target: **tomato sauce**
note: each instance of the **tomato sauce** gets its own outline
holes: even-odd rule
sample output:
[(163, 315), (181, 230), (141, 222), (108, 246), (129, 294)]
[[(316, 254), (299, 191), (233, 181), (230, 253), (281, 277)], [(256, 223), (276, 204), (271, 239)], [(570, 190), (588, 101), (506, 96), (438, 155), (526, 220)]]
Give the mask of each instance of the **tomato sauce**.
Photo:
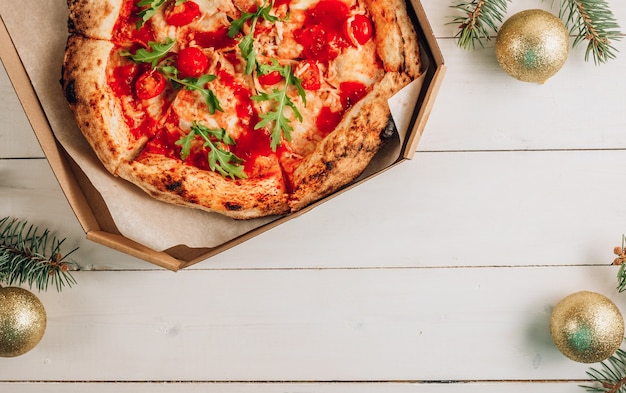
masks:
[[(171, 158), (180, 159), (181, 146), (174, 144), (181, 138), (181, 133), (169, 131), (166, 127), (162, 127), (154, 132), (154, 136), (148, 143), (144, 149), (144, 152), (149, 153), (164, 155)], [(174, 129), (178, 131), (179, 117), (173, 110), (169, 112), (166, 123), (170, 125), (174, 125)]]
[(228, 27), (224, 26), (213, 32), (196, 32), (190, 33), (190, 40), (194, 40), (197, 45), (204, 48), (210, 48), (221, 49), (235, 47), (237, 44), (237, 40), (228, 36)]
[(349, 42), (343, 31), (343, 27), (350, 16), (350, 12), (348, 6), (340, 0), (321, 0), (314, 6), (305, 12), (305, 20), (302, 28), (295, 31), (294, 36), (295, 40), (303, 46), (303, 55), (305, 59), (321, 61), (328, 61), (334, 59), (340, 54), (341, 50), (350, 46)]
[(325, 136), (332, 132), (339, 123), (344, 115), (344, 111), (334, 112), (328, 107), (324, 106), (321, 110), (316, 120), (316, 125), (322, 136)]
[(143, 47), (148, 47), (147, 43), (156, 39), (149, 20), (138, 29), (139, 18), (137, 15), (140, 9), (136, 4), (138, 0), (126, 0), (123, 4), (118, 18), (114, 26), (113, 31), (114, 32), (111, 40), (114, 44), (126, 47), (132, 45), (133, 43), (141, 45)]
[(368, 91), (366, 86), (360, 82), (341, 82), (340, 85), (339, 90), (341, 102), (344, 109), (348, 109), (355, 104), (366, 95)]
[(253, 170), (253, 166), (255, 161), (258, 156), (269, 156), (273, 154), (270, 147), (269, 138), (264, 129), (254, 129), (254, 127), (259, 121), (259, 117), (251, 98), (252, 93), (248, 88), (237, 82), (232, 75), (224, 71), (220, 71), (218, 74), (219, 81), (226, 87), (233, 91), (236, 104), (235, 108), (240, 127), (243, 129), (237, 140), (235, 146), (231, 146), (232, 152), (245, 161), (245, 171), (250, 174)]
[(108, 84), (117, 96), (121, 96), (132, 95), (133, 91), (133, 86), (139, 72), (137, 64), (132, 63), (126, 65), (115, 67), (108, 76)]
[(332, 132), (342, 119), (346, 111), (354, 105), (365, 96), (368, 92), (367, 86), (360, 82), (352, 81), (354, 82), (343, 82), (340, 84), (339, 91), (340, 99), (342, 106), (342, 110), (337, 112), (333, 111), (328, 107), (322, 107), (316, 119), (316, 125), (321, 134), (325, 136)]

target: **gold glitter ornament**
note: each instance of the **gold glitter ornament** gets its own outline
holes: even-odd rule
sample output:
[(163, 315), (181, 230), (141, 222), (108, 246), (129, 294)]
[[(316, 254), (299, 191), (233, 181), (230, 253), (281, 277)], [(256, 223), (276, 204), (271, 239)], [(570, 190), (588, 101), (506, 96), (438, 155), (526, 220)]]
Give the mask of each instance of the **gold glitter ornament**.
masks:
[(555, 307), (551, 315), (550, 328), (551, 335), (554, 343), (561, 352), (572, 360), (583, 363), (593, 363), (605, 360), (614, 354), (619, 348), (624, 338), (624, 320), (617, 306), (608, 298), (595, 292), (581, 291), (570, 295), (561, 300)]
[(495, 54), (500, 67), (507, 73), (520, 81), (529, 82), (543, 83), (559, 71), (566, 61), (569, 53), (569, 33), (561, 20), (550, 12), (538, 9), (532, 9), (516, 13), (504, 22), (497, 34), (495, 45)]
[(46, 328), (47, 319), (45, 310), (40, 300), (32, 293), (24, 289), (17, 287), (0, 287), (0, 357), (13, 357), (21, 355), (31, 350), (39, 343), (43, 336)]

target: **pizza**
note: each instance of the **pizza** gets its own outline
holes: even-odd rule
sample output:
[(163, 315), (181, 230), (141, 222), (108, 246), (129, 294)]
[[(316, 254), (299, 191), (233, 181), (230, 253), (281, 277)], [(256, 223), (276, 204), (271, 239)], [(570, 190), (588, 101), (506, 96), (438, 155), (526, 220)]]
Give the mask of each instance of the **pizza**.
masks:
[(293, 213), (349, 184), (361, 174), (388, 137), (390, 114), (388, 99), (422, 74), (418, 38), (404, 0), (68, 0), (68, 35), (61, 81), (64, 95), (81, 132), (107, 171), (138, 186), (152, 197), (168, 203), (219, 213), (238, 220)]

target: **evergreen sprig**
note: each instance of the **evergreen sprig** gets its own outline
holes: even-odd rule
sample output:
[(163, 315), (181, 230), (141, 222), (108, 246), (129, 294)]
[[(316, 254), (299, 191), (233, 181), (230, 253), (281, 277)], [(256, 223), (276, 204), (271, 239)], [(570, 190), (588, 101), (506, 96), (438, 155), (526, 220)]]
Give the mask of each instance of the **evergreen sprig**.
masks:
[(457, 38), (459, 46), (465, 49), (474, 49), (476, 41), (484, 48), (483, 40), (491, 40), (491, 33), (496, 33), (498, 30), (498, 24), (501, 24), (507, 9), (507, 3), (511, 0), (469, 0), (467, 1), (460, 1), (453, 5), (452, 8), (461, 11), (463, 15), (454, 17), (451, 23), (459, 25), (459, 30), (455, 36)]
[(576, 35), (572, 44), (574, 48), (586, 39), (588, 42), (585, 54), (585, 60), (587, 61), (591, 53), (596, 64), (605, 63), (609, 60), (615, 58), (617, 50), (611, 43), (622, 38), (620, 28), (606, 0), (561, 0), (561, 4), (559, 16), (564, 19), (566, 24), (569, 28), (570, 34)]
[[(609, 60), (615, 58), (618, 51), (611, 42), (619, 40), (623, 37), (616, 19), (609, 6), (607, 0), (559, 0), (559, 16), (574, 37), (571, 47), (575, 47), (584, 41), (588, 42), (584, 59), (588, 62), (590, 55), (593, 59), (595, 64), (605, 63)], [(459, 25), (459, 30), (455, 36), (459, 47), (466, 49), (474, 49), (477, 43), (484, 47), (483, 41), (490, 40), (492, 34), (496, 34), (507, 10), (507, 3), (512, 0), (459, 0), (450, 7), (462, 13), (454, 17), (450, 23)]]
[(620, 266), (617, 274), (618, 282), (617, 290), (620, 292), (624, 292), (626, 289), (626, 235), (622, 235), (622, 245), (614, 247), (614, 253), (616, 256), (612, 264)]
[(600, 363), (601, 367), (597, 368), (591, 368), (586, 374), (593, 379), (595, 385), (579, 385), (590, 392), (619, 393), (626, 393), (626, 353), (623, 349), (618, 349), (617, 352), (606, 360)]
[(68, 256), (78, 249), (76, 248), (66, 253), (61, 253), (61, 246), (65, 239), (60, 240), (53, 236), (47, 228), (41, 233), (37, 227), (27, 224), (27, 221), (9, 217), (0, 218), (0, 282), (10, 285), (20, 285), (26, 283), (31, 287), (35, 286), (40, 291), (45, 291), (51, 282), (59, 292), (65, 285), (70, 286), (76, 283), (69, 270), (75, 264), (68, 260)]

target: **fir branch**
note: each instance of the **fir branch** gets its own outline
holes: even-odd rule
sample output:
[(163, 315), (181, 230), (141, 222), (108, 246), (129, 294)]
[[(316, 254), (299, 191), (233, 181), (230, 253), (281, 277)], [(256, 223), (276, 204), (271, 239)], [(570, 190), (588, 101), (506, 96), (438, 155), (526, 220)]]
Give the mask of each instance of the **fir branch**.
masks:
[(593, 379), (595, 385), (579, 385), (583, 388), (590, 392), (619, 393), (626, 393), (626, 352), (619, 348), (616, 353), (610, 357), (605, 361), (601, 362), (601, 368), (591, 368), (586, 374)]
[(614, 59), (618, 50), (612, 45), (612, 41), (620, 40), (622, 37), (619, 26), (613, 14), (610, 9), (606, 0), (561, 0), (561, 4), (559, 16), (564, 20), (569, 29), (570, 33), (575, 35), (572, 46), (575, 47), (586, 39), (588, 42), (585, 54), (585, 60), (586, 62), (591, 54), (595, 64), (606, 63), (609, 59)]
[(46, 291), (50, 282), (60, 291), (65, 285), (70, 286), (76, 282), (68, 269), (75, 264), (66, 258), (78, 249), (76, 248), (64, 254), (61, 251), (61, 246), (65, 239), (59, 240), (46, 229), (41, 234), (36, 226), (28, 225), (27, 221), (9, 217), (5, 217), (0, 220), (0, 281), (9, 285), (20, 285), (26, 282), (31, 288), (34, 284), (39, 291)]
[(626, 289), (626, 236), (622, 234), (622, 245), (614, 247), (614, 254), (617, 256), (611, 264), (621, 266), (617, 273), (618, 283), (617, 290), (620, 292), (624, 292)]
[(465, 49), (474, 49), (476, 41), (484, 48), (483, 39), (490, 40), (490, 32), (496, 33), (499, 30), (497, 24), (501, 23), (507, 8), (507, 2), (512, 0), (469, 0), (465, 1), (460, 1), (450, 7), (460, 11), (465, 15), (454, 17), (451, 23), (459, 25), (459, 31), (455, 36), (458, 41), (458, 46)]

